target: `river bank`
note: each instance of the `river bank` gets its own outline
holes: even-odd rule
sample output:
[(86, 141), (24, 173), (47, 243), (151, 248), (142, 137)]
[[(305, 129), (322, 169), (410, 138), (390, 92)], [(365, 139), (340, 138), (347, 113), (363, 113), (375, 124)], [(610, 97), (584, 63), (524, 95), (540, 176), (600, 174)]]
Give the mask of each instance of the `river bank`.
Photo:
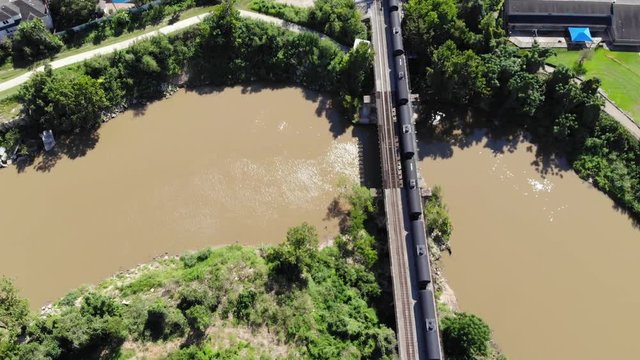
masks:
[[(613, 202), (589, 183), (580, 179), (561, 158), (540, 158), (535, 145), (520, 136), (505, 138), (495, 137), (483, 130), (472, 131), (453, 142), (433, 142), (420, 138), (421, 170), (430, 183), (441, 184), (454, 226), (451, 256), (445, 255), (442, 261), (443, 272), (457, 296), (460, 309), (478, 314), (491, 326), (497, 343), (508, 357), (517, 359), (626, 358), (638, 350), (633, 340), (634, 324), (640, 319), (634, 310), (640, 302), (640, 295), (635, 286), (634, 276), (640, 269), (635, 258), (640, 251), (639, 230), (630, 219), (616, 208)], [(593, 328), (617, 329), (606, 333), (594, 332)], [(605, 303), (606, 314), (594, 316)]]
[(70, 292), (38, 315), (29, 312), (10, 282), (0, 277), (0, 293), (6, 301), (0, 320), (3, 324), (0, 352), (0, 358), (90, 358), (103, 359), (158, 358), (175, 360), (219, 356), (248, 359), (339, 359), (344, 357), (389, 359), (395, 357), (395, 333), (380, 321), (371, 301), (381, 294), (372, 268), (377, 260), (376, 241), (363, 227), (373, 209), (373, 199), (368, 189), (346, 183), (338, 198), (350, 206), (340, 208), (344, 224), (334, 245), (319, 246), (321, 242), (317, 229), (307, 223), (289, 228), (281, 244), (256, 247), (235, 245), (186, 253), (180, 256), (164, 256), (149, 263), (118, 274), (94, 286), (85, 286)]
[[(361, 134), (354, 132), (331, 105), (327, 96), (297, 88), (271, 88), (267, 86), (202, 89), (198, 92), (182, 90), (165, 100), (127, 111), (106, 124), (91, 138), (75, 147), (75, 158), (58, 153), (38, 160), (21, 173), (9, 167), (0, 171), (0, 182), (12, 191), (3, 193), (3, 206), (0, 210), (0, 225), (3, 229), (0, 273), (12, 277), (35, 308), (84, 283), (93, 283), (119, 270), (130, 268), (164, 253), (173, 254), (206, 246), (238, 243), (255, 245), (278, 242), (292, 223), (308, 221), (318, 227), (321, 239), (333, 238), (339, 229), (338, 220), (327, 215), (327, 210), (335, 195), (338, 176), (357, 181), (360, 175), (358, 156)], [(27, 223), (34, 218), (40, 219), (37, 228)]]

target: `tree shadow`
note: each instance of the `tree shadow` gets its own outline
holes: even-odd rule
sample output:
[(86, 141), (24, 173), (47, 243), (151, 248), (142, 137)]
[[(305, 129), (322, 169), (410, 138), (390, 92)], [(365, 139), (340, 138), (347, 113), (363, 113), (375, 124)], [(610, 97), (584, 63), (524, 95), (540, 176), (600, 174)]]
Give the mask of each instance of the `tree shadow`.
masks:
[(187, 336), (184, 341), (180, 344), (179, 348), (182, 349), (189, 347), (193, 345), (198, 345), (202, 343), (206, 338), (206, 332), (198, 329), (191, 329), (187, 335)]
[(640, 230), (640, 219), (634, 216), (634, 214), (626, 208), (621, 206), (614, 201), (612, 205), (612, 208), (619, 213), (628, 217), (631, 221), (632, 227), (637, 230)]
[(225, 87), (221, 86), (187, 86), (184, 88), (187, 93), (194, 92), (199, 95), (201, 95), (201, 96), (214, 94), (221, 93), (225, 90)]
[(528, 140), (519, 132), (502, 134), (497, 132), (497, 134), (490, 131), (477, 130), (474, 135), (479, 143), (484, 137), (486, 139), (484, 147), (491, 150), (494, 156), (507, 153), (514, 153), (520, 144)]
[[(474, 124), (473, 120), (475, 116), (473, 112), (467, 108), (460, 109), (451, 107), (440, 108), (437, 110), (422, 107), (420, 111), (426, 111), (426, 116), (423, 115), (416, 124), (416, 135), (418, 142), (418, 155), (420, 160), (425, 158), (438, 159), (446, 159), (452, 157), (455, 148), (464, 149), (472, 146), (482, 141), (485, 135), (482, 131), (487, 131), (483, 128)], [(436, 124), (431, 120), (437, 116), (441, 116)]]
[(148, 103), (144, 102), (139, 102), (135, 104), (129, 107), (129, 108), (133, 113), (133, 117), (136, 118), (141, 117), (145, 115), (148, 108)]
[[(365, 224), (367, 231), (376, 238), (375, 248), (378, 254), (378, 259), (374, 264), (371, 270), (381, 291), (380, 295), (371, 300), (371, 305), (375, 310), (381, 322), (392, 329), (396, 329), (396, 323), (393, 296), (393, 282), (391, 274), (391, 268), (388, 243), (388, 236), (384, 222), (379, 221), (385, 218), (383, 202), (383, 198), (379, 196), (376, 200), (376, 214), (371, 216)], [(378, 221), (373, 220), (378, 218)]]
[[(565, 172), (572, 171), (572, 169), (566, 157), (558, 155), (552, 152), (545, 151), (541, 147), (537, 147), (535, 153), (536, 158), (531, 164), (538, 173), (543, 177), (551, 175), (557, 176), (563, 178)], [(526, 150), (529, 152), (533, 152), (533, 145), (529, 145)]]
[(327, 207), (327, 211), (323, 220), (327, 221), (335, 219), (338, 219), (338, 224), (340, 233), (344, 233), (348, 230), (349, 224), (349, 219), (348, 215), (349, 213), (344, 207), (342, 203), (338, 197), (335, 197), (330, 203)]
[(36, 145), (29, 146), (29, 154), (18, 157), (15, 164), (18, 172), (21, 173), (31, 166), (38, 172), (49, 172), (54, 168), (58, 161), (65, 157), (74, 160), (85, 155), (96, 146), (99, 140), (99, 133), (94, 130), (90, 130), (69, 136), (62, 136), (56, 140), (56, 146), (51, 150), (45, 153), (41, 143), (34, 140), (29, 142)]

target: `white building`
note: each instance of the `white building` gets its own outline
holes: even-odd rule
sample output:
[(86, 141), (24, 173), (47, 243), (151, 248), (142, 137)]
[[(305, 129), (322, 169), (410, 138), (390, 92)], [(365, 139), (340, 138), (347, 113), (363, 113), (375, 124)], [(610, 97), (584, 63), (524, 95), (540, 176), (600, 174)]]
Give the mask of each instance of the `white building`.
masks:
[(37, 18), (41, 19), (47, 28), (52, 29), (53, 27), (53, 22), (48, 9), (44, 2), (40, 0), (0, 0), (0, 40), (12, 34), (16, 31), (19, 24), (23, 21), (33, 20)]

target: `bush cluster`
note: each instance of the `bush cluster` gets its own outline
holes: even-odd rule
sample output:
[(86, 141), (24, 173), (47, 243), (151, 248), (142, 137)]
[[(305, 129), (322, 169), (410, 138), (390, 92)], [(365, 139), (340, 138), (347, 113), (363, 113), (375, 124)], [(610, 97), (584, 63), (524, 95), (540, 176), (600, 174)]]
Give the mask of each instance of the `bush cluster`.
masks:
[[(36, 62), (53, 56), (66, 48), (76, 48), (88, 43), (96, 45), (111, 37), (116, 37), (128, 32), (139, 30), (151, 25), (156, 25), (168, 17), (172, 21), (178, 21), (181, 12), (196, 6), (205, 6), (217, 4), (220, 0), (167, 0), (144, 11), (131, 11), (121, 10), (100, 21), (91, 21), (103, 16), (97, 5), (98, 0), (52, 0), (50, 6), (57, 32), (64, 30), (61, 36), (54, 35), (45, 27), (41, 20), (23, 21), (19, 26), (15, 36), (0, 41), (0, 65), (4, 64), (11, 59), (14, 67), (24, 67), (32, 65)], [(88, 24), (80, 30), (75, 31), (71, 28), (84, 23)], [(139, 6), (150, 1), (137, 1)]]
[(348, 0), (318, 0), (314, 2), (314, 6), (310, 8), (303, 8), (280, 3), (273, 0), (253, 0), (249, 5), (252, 10), (267, 14), (294, 23), (304, 26), (324, 34), (347, 46), (351, 46), (356, 38), (366, 39), (367, 35), (366, 27), (363, 24), (359, 10), (357, 9), (354, 1)]

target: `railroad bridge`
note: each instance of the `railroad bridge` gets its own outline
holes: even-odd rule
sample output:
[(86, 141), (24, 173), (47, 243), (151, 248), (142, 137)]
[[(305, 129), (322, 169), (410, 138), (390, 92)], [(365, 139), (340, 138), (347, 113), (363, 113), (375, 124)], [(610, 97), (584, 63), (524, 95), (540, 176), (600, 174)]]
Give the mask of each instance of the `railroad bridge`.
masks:
[(438, 326), (435, 301), (422, 210), (422, 202), (416, 162), (417, 148), (411, 106), (408, 75), (400, 25), (400, 0), (375, 0), (370, 15), (372, 46), (375, 53), (374, 62), (376, 105), (383, 185), (383, 193), (388, 237), (399, 356), (401, 360), (426, 359), (442, 359), (443, 355)]

